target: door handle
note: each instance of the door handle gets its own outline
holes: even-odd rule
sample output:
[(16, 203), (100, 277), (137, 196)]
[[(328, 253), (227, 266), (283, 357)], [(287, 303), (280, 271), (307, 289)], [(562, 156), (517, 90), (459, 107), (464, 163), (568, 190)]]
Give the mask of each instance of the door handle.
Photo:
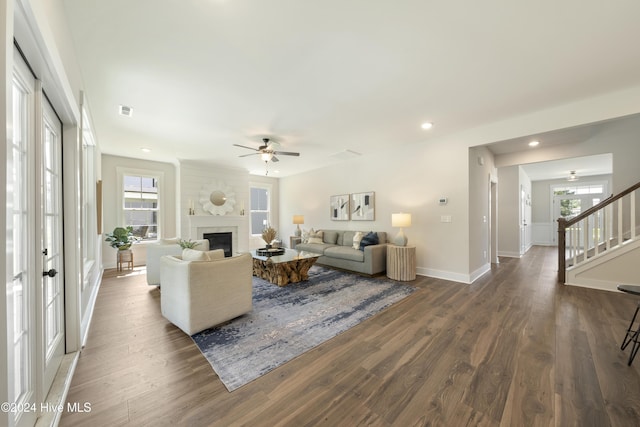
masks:
[(47, 271), (43, 272), (43, 277), (46, 276), (53, 278), (53, 277), (57, 275), (58, 272), (53, 268)]

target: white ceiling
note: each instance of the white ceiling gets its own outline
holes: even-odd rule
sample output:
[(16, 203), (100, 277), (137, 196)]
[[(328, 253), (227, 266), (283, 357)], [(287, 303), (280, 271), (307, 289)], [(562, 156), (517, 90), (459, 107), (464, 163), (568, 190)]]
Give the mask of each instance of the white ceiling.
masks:
[[(406, 0), (390, 2), (364, 0), (307, 2), (296, 0), (64, 0), (97, 138), (104, 153), (155, 160), (198, 159), (263, 173), (264, 166), (257, 156), (238, 158), (248, 152), (231, 144), (258, 146), (263, 135), (277, 138), (283, 151), (300, 151), (301, 157), (282, 157), (277, 165), (270, 168), (272, 176), (284, 176), (341, 161), (345, 150), (365, 154), (395, 146), (422, 142), (485, 123), (640, 84), (640, 57), (638, 53), (640, 2), (607, 2), (588, 0), (513, 2), (492, 0), (480, 2)], [(134, 108), (131, 119), (117, 115), (120, 103)], [(435, 127), (427, 132), (419, 127), (423, 121), (434, 121)]]
[(603, 175), (612, 174), (613, 166), (612, 154), (605, 154), (579, 157), (527, 164), (521, 166), (532, 181), (560, 179), (564, 179), (568, 178), (571, 171), (575, 171), (580, 181), (587, 177), (597, 175)]

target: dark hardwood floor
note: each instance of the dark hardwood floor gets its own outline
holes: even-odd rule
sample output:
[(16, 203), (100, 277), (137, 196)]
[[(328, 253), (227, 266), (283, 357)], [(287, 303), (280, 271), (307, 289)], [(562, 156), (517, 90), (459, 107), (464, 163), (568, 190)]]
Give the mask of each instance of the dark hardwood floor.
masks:
[(501, 258), (501, 263), (471, 285), (421, 277), (412, 283), (420, 289), (398, 304), (230, 394), (190, 338), (160, 316), (160, 291), (146, 285), (144, 268), (122, 276), (107, 270), (100, 290), (87, 344), (81, 355), (67, 402), (92, 405), (90, 413), (64, 413), (60, 426), (277, 426), (356, 426), (640, 426), (640, 356), (630, 368), (627, 363), (630, 347), (624, 352), (618, 348), (639, 299), (623, 294), (557, 285), (555, 249), (535, 247), (522, 259)]

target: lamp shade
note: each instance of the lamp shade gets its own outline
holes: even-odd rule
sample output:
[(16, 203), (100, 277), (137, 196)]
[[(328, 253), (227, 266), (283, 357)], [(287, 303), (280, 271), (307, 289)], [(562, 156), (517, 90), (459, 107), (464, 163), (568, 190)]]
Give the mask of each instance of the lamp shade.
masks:
[(293, 224), (304, 224), (304, 216), (302, 215), (294, 215), (293, 218)]
[(405, 213), (396, 213), (392, 214), (392, 226), (395, 227), (407, 227), (411, 226), (411, 214)]

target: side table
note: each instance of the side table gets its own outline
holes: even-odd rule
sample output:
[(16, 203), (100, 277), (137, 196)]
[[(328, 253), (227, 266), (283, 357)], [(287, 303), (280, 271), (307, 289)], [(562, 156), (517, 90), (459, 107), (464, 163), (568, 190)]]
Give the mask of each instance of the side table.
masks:
[(411, 281), (416, 279), (416, 250), (415, 246), (399, 246), (391, 244), (387, 244), (387, 264), (386, 273), (388, 278), (399, 281)]
[(302, 241), (302, 237), (298, 236), (290, 236), (290, 243), (289, 248), (291, 249), (295, 249), (296, 245)]

